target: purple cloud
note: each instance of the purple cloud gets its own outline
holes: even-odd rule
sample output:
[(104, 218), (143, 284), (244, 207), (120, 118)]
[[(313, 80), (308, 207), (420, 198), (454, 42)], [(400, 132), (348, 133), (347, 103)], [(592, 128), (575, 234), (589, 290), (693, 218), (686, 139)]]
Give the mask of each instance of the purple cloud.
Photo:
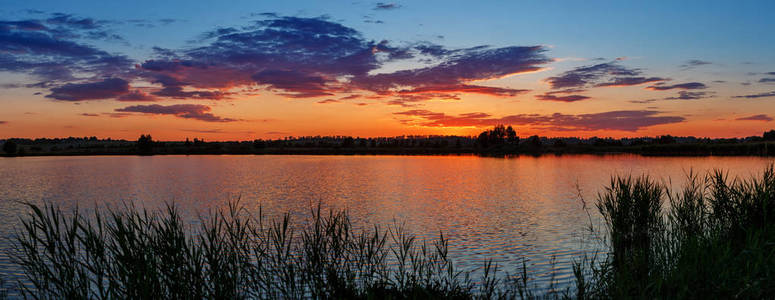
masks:
[(588, 66), (579, 67), (556, 76), (547, 78), (546, 81), (550, 84), (553, 89), (568, 88), (584, 88), (595, 87), (618, 86), (628, 86), (654, 82), (664, 81), (668, 79), (657, 77), (645, 77), (639, 76), (643, 72), (639, 69), (626, 67), (619, 64), (620, 59), (615, 61)]
[(580, 101), (583, 100), (590, 99), (590, 97), (582, 95), (577, 95), (573, 94), (569, 95), (559, 95), (559, 96), (555, 94), (545, 93), (546, 94), (536, 95), (536, 99), (546, 101), (572, 102)]
[(404, 107), (416, 107), (419, 103), (431, 100), (453, 100), (457, 101), (462, 99), (456, 94), (438, 93), (425, 93), (423, 94), (416, 94), (398, 95), (397, 98), (388, 101), (386, 104), (391, 105), (398, 105)]
[(665, 98), (665, 100), (696, 100), (698, 99), (709, 98), (712, 94), (713, 93), (703, 92), (678, 91), (678, 96)]
[(227, 94), (223, 92), (219, 91), (184, 91), (182, 86), (167, 86), (160, 90), (152, 93), (154, 95), (163, 97), (167, 97), (177, 99), (202, 99), (217, 100), (224, 99)]
[(689, 60), (685, 63), (679, 66), (681, 68), (685, 70), (695, 67), (699, 66), (712, 64), (712, 62), (695, 59), (690, 59), (692, 60)]
[(735, 120), (742, 121), (763, 121), (768, 122), (773, 120), (773, 118), (765, 114), (757, 114), (759, 115), (754, 115), (746, 117), (743, 117), (735, 119)]
[(102, 81), (76, 84), (77, 83), (71, 83), (51, 89), (51, 94), (45, 96), (45, 97), (64, 101), (72, 101), (95, 100), (109, 99), (114, 98), (129, 92), (129, 83), (125, 80), (118, 78), (109, 78)]
[(316, 103), (323, 104), (338, 103), (342, 102), (341, 101), (334, 99), (327, 99), (319, 101)]
[(678, 84), (670, 85), (666, 85), (662, 84), (662, 83), (646, 87), (646, 89), (661, 91), (665, 90), (678, 89), (690, 90), (697, 89), (704, 89), (708, 87), (704, 84), (699, 82), (689, 82), (687, 83)]
[(612, 130), (625, 131), (637, 131), (645, 127), (683, 122), (685, 118), (678, 116), (658, 116), (662, 112), (650, 110), (626, 111), (612, 111), (600, 113), (570, 115), (558, 113), (550, 115), (528, 114), (511, 115), (498, 118), (494, 118), (490, 114), (478, 112), (474, 113), (467, 113), (456, 116), (452, 116), (426, 110), (411, 110), (394, 113), (396, 116), (411, 117), (411, 119), (401, 119), (402, 123), (430, 127), (465, 126), (491, 126), (499, 124), (524, 125), (547, 130), (578, 131)]
[(655, 77), (618, 77), (609, 82), (605, 82), (597, 84), (596, 87), (603, 87), (626, 86), (630, 86), (639, 85), (647, 83), (658, 82), (667, 80), (665, 78)]
[(695, 100), (699, 99), (708, 98), (709, 97), (707, 92), (698, 92), (682, 91), (678, 91), (678, 96), (665, 98), (665, 100)]
[(474, 93), (493, 96), (504, 97), (512, 97), (530, 91), (526, 89), (517, 89), (493, 87), (463, 84), (449, 85), (436, 85), (413, 88), (414, 89), (399, 90), (394, 93), (396, 95), (416, 95), (439, 94), (451, 94), (455, 95), (461, 93)]
[(746, 98), (750, 99), (761, 98), (775, 97), (775, 91), (771, 91), (773, 92), (767, 92), (755, 94), (743, 95), (737, 96), (733, 96), (733, 98)]
[(404, 86), (411, 86), (417, 88), (422, 88), (442, 86), (460, 86), (473, 81), (499, 78), (513, 74), (529, 72), (540, 70), (542, 65), (551, 61), (542, 54), (547, 50), (540, 46), (532, 47), (508, 47), (493, 49), (482, 47), (453, 51), (449, 54), (441, 54), (442, 63), (431, 67), (399, 71), (368, 76), (361, 76), (353, 79), (354, 83), (364, 89), (377, 92), (384, 92)]
[(74, 16), (70, 14), (58, 13), (54, 13), (52, 17), (48, 18), (46, 21), (48, 24), (65, 26), (79, 29), (83, 29), (87, 30), (100, 28), (102, 25), (98, 22), (91, 18), (79, 18)]
[(397, 9), (402, 7), (401, 5), (394, 3), (387, 3), (379, 2), (375, 4), (374, 10), (392, 10)]
[(153, 95), (144, 92), (140, 90), (136, 89), (118, 97), (117, 99), (118, 101), (133, 102), (152, 101), (156, 101), (159, 99)]
[(264, 84), (277, 89), (288, 91), (283, 95), (296, 98), (315, 97), (333, 95), (328, 91), (334, 88), (326, 88), (326, 79), (320, 76), (310, 75), (296, 71), (282, 70), (264, 70), (253, 75), (250, 77), (259, 84)]
[(124, 112), (129, 113), (134, 112), (147, 114), (168, 115), (172, 115), (181, 118), (192, 119), (209, 122), (230, 122), (237, 121), (236, 119), (226, 118), (216, 116), (209, 112), (212, 109), (208, 106), (196, 104), (178, 104), (165, 106), (156, 104), (151, 105), (138, 105), (117, 109), (114, 110), (117, 112)]
[[(104, 78), (117, 78), (130, 79), (132, 62), (127, 56), (112, 54), (77, 41), (81, 39), (121, 39), (105, 29), (106, 22), (63, 14), (54, 14), (50, 18), (42, 20), (8, 21), (0, 21), (0, 58), (0, 71), (28, 74), (41, 82), (25, 85), (31, 88), (60, 88), (65, 89), (75, 88), (69, 84), (81, 84), (86, 80), (95, 82)], [(77, 97), (59, 97), (57, 92), (52, 90), (51, 96), (63, 100), (77, 101)], [(94, 85), (100, 90), (104, 86)]]
[[(322, 17), (316, 18), (282, 17), (272, 14), (262, 14), (263, 19), (246, 26), (221, 28), (202, 34), (197, 46), (179, 50), (154, 47), (155, 58), (136, 64), (124, 55), (115, 55), (78, 41), (94, 35), (110, 35), (106, 27), (110, 22), (55, 13), (49, 19), (17, 21), (0, 21), (0, 52), (7, 54), (0, 57), (0, 71), (28, 73), (41, 81), (26, 87), (51, 89), (50, 98), (71, 101), (114, 98), (120, 101), (152, 101), (164, 98), (226, 100), (233, 89), (254, 89), (256, 84), (284, 96), (299, 98), (328, 96), (340, 93), (359, 93), (376, 94), (386, 101), (422, 101), (440, 98), (453, 99), (464, 93), (476, 93), (500, 97), (510, 97), (528, 90), (482, 86), (471, 83), (540, 69), (552, 60), (545, 56), (546, 49), (541, 46), (495, 48), (484, 46), (461, 49), (450, 49), (426, 42), (394, 47), (388, 40), (377, 42), (364, 38), (360, 32)], [(426, 67), (389, 72), (380, 72), (388, 62), (426, 61)], [(138, 90), (117, 81), (122, 80), (129, 85), (134, 81), (148, 81), (162, 86)], [(386, 9), (400, 6), (393, 3), (380, 3)]]
[[(545, 49), (539, 46), (493, 48), (482, 46), (465, 49), (449, 49), (428, 43), (394, 47), (387, 41), (374, 42), (364, 39), (360, 33), (353, 29), (323, 18), (304, 18), (267, 16), (271, 19), (256, 22), (254, 26), (242, 28), (221, 28), (202, 35), (205, 45), (162, 58), (141, 63), (142, 77), (162, 85), (167, 92), (153, 93), (158, 96), (168, 97), (180, 92), (182, 87), (209, 89), (221, 89), (258, 83), (285, 96), (301, 98), (326, 96), (343, 92), (372, 92), (384, 96), (397, 95), (400, 88), (404, 94), (437, 93), (441, 88), (447, 93), (479, 93), (500, 96), (512, 96), (526, 90), (478, 86), (470, 85), (472, 81), (491, 79), (514, 74), (538, 70), (551, 60), (544, 56)], [(385, 63), (416, 58), (435, 61), (432, 66), (422, 68), (375, 74)]]

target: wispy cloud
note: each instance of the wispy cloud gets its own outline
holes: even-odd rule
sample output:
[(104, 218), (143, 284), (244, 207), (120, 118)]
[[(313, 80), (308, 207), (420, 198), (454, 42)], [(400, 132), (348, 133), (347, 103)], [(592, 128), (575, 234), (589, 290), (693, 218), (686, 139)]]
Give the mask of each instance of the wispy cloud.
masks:
[(102, 81), (76, 84), (77, 83), (71, 83), (51, 89), (51, 94), (44, 97), (65, 101), (101, 100), (114, 98), (129, 92), (129, 83), (125, 80), (118, 78), (109, 78)]
[(252, 131), (229, 131), (221, 129), (204, 129), (206, 130), (198, 129), (181, 129), (181, 131), (208, 134), (220, 134), (224, 133), (235, 134), (253, 134), (256, 132)]
[(399, 120), (405, 124), (429, 127), (491, 126), (498, 124), (525, 125), (540, 129), (564, 131), (586, 131), (605, 130), (636, 131), (651, 126), (676, 123), (686, 121), (682, 116), (662, 116), (660, 111), (646, 110), (622, 111), (613, 111), (598, 113), (572, 115), (556, 113), (550, 115), (530, 114), (522, 114), (499, 117), (494, 117), (490, 114), (479, 112), (461, 114), (456, 116), (425, 110), (410, 110), (393, 113), (403, 118)]
[[(63, 101), (80, 101), (110, 99), (121, 101), (159, 101), (167, 99), (203, 99), (214, 100), (229, 99), (240, 90), (255, 90), (256, 86), (283, 96), (295, 98), (329, 97), (344, 93), (368, 93), (387, 101), (418, 102), (436, 99), (459, 99), (461, 94), (473, 93), (499, 97), (511, 97), (529, 91), (526, 89), (485, 86), (478, 82), (539, 70), (552, 61), (545, 54), (544, 46), (513, 46), (496, 48), (487, 46), (453, 49), (427, 42), (397, 45), (385, 40), (378, 42), (364, 38), (360, 32), (324, 17), (311, 18), (285, 17), (274, 14), (261, 14), (262, 19), (242, 27), (224, 27), (202, 33), (195, 46), (181, 49), (152, 48), (155, 57), (138, 63), (123, 55), (113, 54), (82, 42), (88, 32), (107, 29), (109, 22), (63, 14), (56, 14), (47, 19), (14, 21), (0, 21), (0, 51), (7, 55), (0, 56), (0, 71), (27, 73), (41, 81), (24, 86), (51, 90), (46, 97)], [(419, 67), (389, 72), (384, 68), (386, 64), (419, 61), (429, 62)], [(380, 9), (394, 9), (401, 6), (394, 3), (378, 3)], [(150, 82), (156, 86), (141, 88), (133, 86), (139, 82)], [(177, 20), (166, 20), (162, 23), (171, 23)], [(139, 19), (128, 23), (142, 23)]]
[(773, 118), (765, 114), (756, 114), (758, 115), (754, 115), (746, 117), (737, 118), (734, 120), (743, 121), (763, 121), (768, 122), (773, 120)]
[[(477, 93), (498, 96), (513, 96), (527, 90), (521, 89), (489, 87), (473, 84), (473, 82), (539, 70), (552, 60), (544, 55), (545, 49), (541, 46), (495, 48), (484, 46), (461, 49), (451, 49), (425, 42), (404, 46), (392, 46), (389, 41), (374, 42), (364, 39), (358, 31), (323, 18), (273, 17), (244, 28), (221, 28), (203, 35), (204, 46), (179, 51), (169, 57), (145, 61), (141, 65), (141, 77), (163, 86), (162, 90), (151, 94), (162, 97), (222, 97), (227, 95), (213, 94), (213, 90), (258, 84), (280, 95), (297, 98), (313, 98), (355, 91), (375, 93), (386, 98), (390, 96)], [(436, 62), (431, 66), (390, 72), (381, 70), (386, 63), (412, 60), (420, 58)], [(184, 89), (208, 89), (195, 94), (181, 94)]]
[(590, 99), (590, 97), (582, 95), (577, 95), (573, 94), (567, 95), (563, 95), (551, 94), (548, 93), (544, 94), (536, 95), (536, 99), (546, 101), (572, 102), (580, 101), (583, 100)]
[(733, 96), (733, 98), (746, 98), (751, 99), (760, 98), (764, 98), (775, 97), (775, 91), (771, 91), (773, 92), (766, 92), (754, 94), (742, 95), (737, 96)]
[(699, 82), (689, 82), (687, 83), (675, 84), (671, 85), (667, 85), (663, 83), (658, 84), (646, 87), (647, 89), (661, 91), (665, 90), (678, 89), (690, 90), (699, 89), (704, 89), (708, 87), (704, 84)]
[(546, 79), (553, 89), (570, 88), (610, 87), (615, 86), (629, 86), (655, 82), (666, 81), (667, 79), (659, 77), (653, 77), (639, 76), (643, 73), (641, 69), (625, 67), (621, 65), (619, 59), (614, 61), (588, 66), (579, 67), (552, 77)]
[(681, 68), (685, 70), (700, 66), (712, 64), (712, 63), (713, 62), (696, 59), (692, 59), (687, 61), (683, 64), (679, 66)]
[(395, 3), (391, 3), (379, 2), (375, 4), (374, 10), (392, 10), (397, 9), (403, 7), (400, 5)]
[(319, 101), (316, 103), (323, 104), (338, 103), (342, 102), (341, 101), (334, 99), (327, 99)]
[(209, 122), (230, 122), (237, 121), (236, 119), (226, 118), (216, 116), (209, 112), (212, 109), (208, 106), (196, 104), (178, 104), (165, 106), (156, 104), (151, 105), (141, 105), (131, 106), (123, 108), (115, 109), (116, 112), (153, 114), (160, 115), (172, 115), (181, 118), (192, 119)]
[(706, 98), (710, 98), (713, 94), (709, 92), (700, 92), (682, 91), (678, 91), (678, 96), (665, 98), (665, 100), (696, 100)]
[(142, 91), (143, 90), (136, 89), (117, 97), (117, 101), (134, 102), (141, 102), (156, 101), (160, 99), (155, 96)]

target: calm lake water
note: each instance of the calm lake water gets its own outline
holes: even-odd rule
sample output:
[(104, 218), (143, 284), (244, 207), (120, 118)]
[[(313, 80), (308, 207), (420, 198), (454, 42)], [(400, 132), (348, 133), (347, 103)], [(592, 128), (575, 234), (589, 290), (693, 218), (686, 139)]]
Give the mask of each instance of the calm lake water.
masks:
[(715, 168), (726, 170), (732, 175), (748, 176), (760, 172), (775, 159), (756, 157), (643, 157), (631, 155), (581, 155), (499, 158), (467, 156), (154, 156), (44, 157), (0, 158), (0, 236), (0, 273), (12, 280), (20, 274), (8, 260), (9, 240), (25, 211), (18, 201), (51, 202), (66, 208), (92, 209), (96, 206), (119, 207), (129, 202), (141, 207), (158, 208), (169, 202), (176, 203), (191, 222), (195, 221), (197, 214), (219, 207), (236, 198), (249, 209), (257, 211), (260, 205), (267, 216), (277, 216), (290, 211), (299, 222), (310, 216), (310, 209), (320, 204), (325, 209), (348, 209), (356, 226), (402, 223), (421, 240), (433, 240), (442, 232), (449, 240), (453, 257), (460, 267), (469, 271), (480, 267), (490, 257), (506, 271), (515, 274), (524, 259), (539, 285), (546, 285), (553, 268), (561, 285), (571, 277), (571, 262), (596, 248), (587, 231), (589, 219), (581, 204), (580, 195), (592, 206), (594, 221), (598, 217), (593, 205), (596, 196), (608, 183), (612, 174), (647, 174), (671, 181), (673, 186), (680, 186), (685, 180), (685, 173), (692, 169), (702, 173)]

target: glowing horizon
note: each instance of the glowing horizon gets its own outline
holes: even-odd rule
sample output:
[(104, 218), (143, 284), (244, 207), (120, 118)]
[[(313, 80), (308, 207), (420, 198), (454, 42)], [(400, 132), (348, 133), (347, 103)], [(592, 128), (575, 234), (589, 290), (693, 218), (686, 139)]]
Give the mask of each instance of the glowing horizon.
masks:
[(208, 140), (246, 140), (292, 136), (340, 135), (365, 137), (415, 135), (474, 135), (496, 124), (512, 125), (520, 136), (634, 137), (663, 135), (709, 137), (740, 137), (758, 135), (775, 127), (775, 40), (765, 39), (775, 22), (766, 12), (775, 7), (773, 3), (722, 4), (702, 2), (633, 4), (614, 2), (597, 2), (586, 5), (561, 2), (525, 3), (403, 2), (322, 3), (310, 2), (267, 4), (248, 2), (210, 7), (207, 2), (156, 2), (91, 4), (86, 2), (9, 1), (0, 12), (0, 138), (90, 136), (131, 140), (146, 132), (163, 141), (198, 137)]

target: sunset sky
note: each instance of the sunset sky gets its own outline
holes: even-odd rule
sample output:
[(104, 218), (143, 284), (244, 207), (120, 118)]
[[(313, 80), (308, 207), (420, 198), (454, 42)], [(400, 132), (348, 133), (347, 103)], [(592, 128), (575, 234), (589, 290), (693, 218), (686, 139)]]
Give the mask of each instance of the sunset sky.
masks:
[(437, 134), (472, 135), (496, 124), (512, 124), (520, 136), (651, 136), (664, 134), (721, 137), (759, 135), (775, 126), (775, 1), (609, 1), (410, 1), (392, 2), (342, 1), (172, 1), (3, 1), (0, 7), (0, 138), (88, 136), (134, 139), (144, 132), (164, 141), (197, 137), (209, 140), (244, 140), (314, 135), (384, 136)]

